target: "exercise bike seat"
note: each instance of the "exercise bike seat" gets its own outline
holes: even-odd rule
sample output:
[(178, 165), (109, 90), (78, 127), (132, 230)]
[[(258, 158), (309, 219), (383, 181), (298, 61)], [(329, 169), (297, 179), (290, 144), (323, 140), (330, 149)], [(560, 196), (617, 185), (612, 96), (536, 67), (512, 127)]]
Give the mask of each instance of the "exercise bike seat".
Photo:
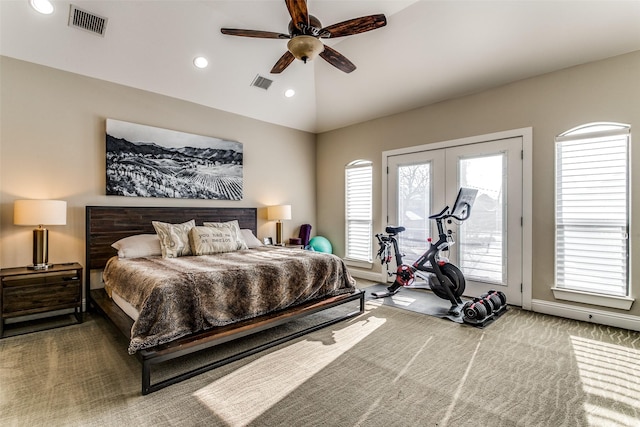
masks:
[(406, 230), (406, 228), (402, 226), (395, 227), (391, 226), (387, 226), (384, 231), (388, 234), (396, 235), (397, 234)]

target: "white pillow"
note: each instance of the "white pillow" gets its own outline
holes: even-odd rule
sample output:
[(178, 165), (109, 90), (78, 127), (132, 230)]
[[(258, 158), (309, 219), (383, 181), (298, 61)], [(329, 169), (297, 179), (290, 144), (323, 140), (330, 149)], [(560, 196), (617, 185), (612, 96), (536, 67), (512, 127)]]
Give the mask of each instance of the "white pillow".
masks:
[(251, 229), (240, 229), (241, 233), (244, 240), (248, 248), (251, 249), (261, 246), (263, 246), (263, 244), (260, 240), (255, 237)]
[(158, 256), (162, 255), (160, 240), (157, 234), (140, 234), (127, 237), (119, 240), (111, 245), (114, 249), (118, 250), (118, 257), (123, 258), (134, 258), (152, 256)]
[(195, 226), (195, 220), (191, 220), (181, 224), (174, 224), (152, 221), (154, 227), (160, 240), (162, 255), (165, 258), (171, 258), (192, 255), (189, 239), (189, 230)]
[(244, 240), (240, 230), (239, 224), (237, 220), (234, 220), (222, 223), (218, 222), (203, 222), (204, 227), (223, 228), (227, 228), (231, 230), (234, 236), (237, 245), (236, 249), (239, 250), (248, 248)]
[(195, 226), (189, 232), (189, 238), (193, 255), (207, 255), (233, 251), (237, 250), (237, 244), (235, 232), (228, 227)]

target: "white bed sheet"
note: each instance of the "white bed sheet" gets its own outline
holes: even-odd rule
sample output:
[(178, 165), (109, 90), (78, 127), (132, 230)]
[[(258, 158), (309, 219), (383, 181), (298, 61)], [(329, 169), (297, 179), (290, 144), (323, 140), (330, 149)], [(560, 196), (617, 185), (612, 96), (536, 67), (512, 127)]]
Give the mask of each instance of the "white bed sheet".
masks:
[(122, 309), (127, 315), (135, 321), (139, 318), (139, 313), (135, 307), (125, 300), (119, 295), (114, 291), (112, 291), (112, 299), (116, 305)]

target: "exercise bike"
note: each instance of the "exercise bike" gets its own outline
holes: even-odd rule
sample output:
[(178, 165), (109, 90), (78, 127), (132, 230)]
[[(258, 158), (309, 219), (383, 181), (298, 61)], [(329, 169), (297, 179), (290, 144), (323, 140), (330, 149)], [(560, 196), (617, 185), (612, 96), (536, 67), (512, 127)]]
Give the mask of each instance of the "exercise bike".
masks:
[(465, 289), (465, 278), (460, 270), (441, 255), (441, 251), (447, 251), (454, 243), (452, 232), (445, 227), (444, 222), (451, 223), (453, 219), (462, 222), (469, 218), (477, 190), (466, 188), (460, 188), (453, 208), (450, 212), (447, 205), (442, 211), (428, 217), (436, 222), (438, 233), (438, 239), (435, 243), (428, 237), (429, 249), (411, 265), (403, 264), (402, 258), (404, 255), (400, 253), (396, 236), (407, 229), (403, 227), (386, 226), (384, 234), (375, 234), (380, 246), (377, 256), (381, 259), (381, 264), (390, 264), (392, 253), (396, 260), (397, 269), (395, 273), (388, 273), (396, 275), (395, 281), (389, 286), (385, 292), (375, 292), (371, 295), (376, 298), (391, 296), (398, 292), (400, 287), (406, 287), (412, 284), (416, 276), (426, 281), (435, 295), (452, 303), (448, 313), (458, 317), (460, 313), (458, 306), (462, 304), (461, 296)]

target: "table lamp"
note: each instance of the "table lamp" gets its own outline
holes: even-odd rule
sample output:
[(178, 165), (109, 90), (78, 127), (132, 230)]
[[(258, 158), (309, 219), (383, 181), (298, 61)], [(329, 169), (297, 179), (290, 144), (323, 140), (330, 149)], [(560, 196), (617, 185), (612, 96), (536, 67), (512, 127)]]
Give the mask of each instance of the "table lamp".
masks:
[(267, 209), (267, 214), (268, 220), (276, 220), (276, 245), (282, 245), (282, 220), (291, 220), (291, 205), (279, 205), (277, 206), (269, 206)]
[(33, 265), (27, 268), (37, 270), (43, 270), (49, 268), (48, 259), (48, 230), (42, 225), (66, 225), (66, 209), (67, 205), (66, 201), (50, 200), (16, 200), (14, 204), (14, 225), (36, 225), (39, 227), (33, 230)]

